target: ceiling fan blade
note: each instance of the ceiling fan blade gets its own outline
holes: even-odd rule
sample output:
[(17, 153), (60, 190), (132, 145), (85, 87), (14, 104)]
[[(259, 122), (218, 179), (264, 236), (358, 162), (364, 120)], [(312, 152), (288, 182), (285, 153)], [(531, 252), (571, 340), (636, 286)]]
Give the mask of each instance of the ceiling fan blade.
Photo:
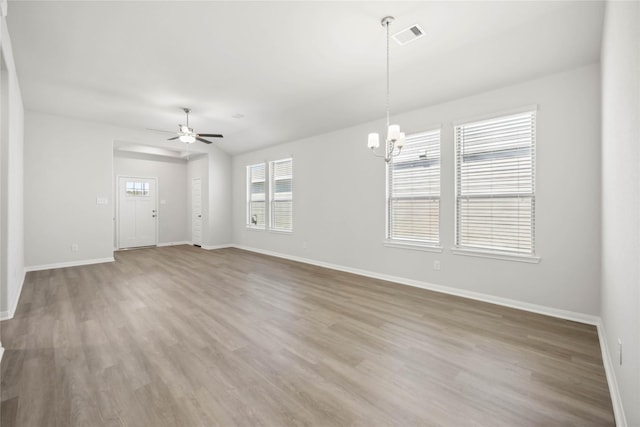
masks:
[(177, 135), (176, 137), (169, 138), (166, 140), (174, 140), (179, 138)]
[(221, 134), (198, 134), (198, 136), (203, 137), (208, 137), (223, 138), (223, 135)]
[(204, 143), (208, 144), (212, 144), (212, 141), (210, 141), (197, 137), (196, 136), (196, 140), (197, 140)]

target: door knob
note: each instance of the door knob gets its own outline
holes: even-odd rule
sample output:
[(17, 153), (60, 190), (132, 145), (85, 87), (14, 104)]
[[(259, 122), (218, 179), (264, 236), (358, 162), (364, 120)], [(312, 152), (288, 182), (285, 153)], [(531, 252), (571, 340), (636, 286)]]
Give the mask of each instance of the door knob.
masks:
[(199, 218), (203, 217), (201, 215), (197, 215), (198, 219)]

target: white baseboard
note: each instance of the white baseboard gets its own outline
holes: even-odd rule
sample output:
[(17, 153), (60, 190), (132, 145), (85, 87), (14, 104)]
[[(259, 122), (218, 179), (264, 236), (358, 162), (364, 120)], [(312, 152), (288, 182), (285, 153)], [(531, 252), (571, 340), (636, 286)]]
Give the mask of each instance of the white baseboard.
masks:
[(107, 258), (104, 258), (69, 262), (50, 264), (46, 265), (32, 266), (25, 267), (20, 287), (12, 304), (8, 311), (0, 311), (0, 321), (12, 319), (15, 314), (25, 281), (27, 272), (69, 267), (86, 265), (109, 262), (114, 262), (115, 260), (112, 256)]
[(25, 281), (26, 277), (26, 268), (23, 272), (22, 279), (18, 290), (9, 310), (0, 312), (0, 321), (5, 320), (9, 320), (13, 318), (15, 314)]
[(34, 271), (38, 271), (52, 269), (71, 267), (87, 265), (111, 262), (115, 261), (114, 257), (107, 257), (105, 258), (91, 259), (66, 262), (49, 264), (43, 265), (29, 266), (24, 269), (28, 272)]
[(616, 424), (617, 427), (627, 427), (627, 423), (618, 386), (613, 363), (607, 344), (608, 343), (604, 326), (600, 317), (596, 325), (597, 327), (603, 362), (613, 407)]
[(313, 265), (360, 275), (424, 289), (490, 303), (545, 315), (586, 324), (595, 325), (597, 329), (604, 367), (608, 384), (617, 427), (627, 427), (627, 423), (611, 357), (608, 349), (606, 335), (601, 318), (597, 316), (553, 308), (495, 296), (418, 281), (334, 264), (270, 251), (241, 245), (231, 245), (231, 247)]
[(160, 247), (172, 246), (181, 245), (190, 245), (193, 243), (186, 241), (180, 241), (176, 242), (172, 242), (158, 243), (157, 246)]
[(202, 245), (201, 248), (208, 250), (222, 249), (227, 248), (233, 247), (237, 247), (237, 246), (230, 244), (223, 244), (221, 245), (212, 245), (214, 246), (206, 245)]
[(516, 300), (440, 285), (365, 270), (348, 267), (330, 263), (284, 254), (241, 245), (230, 245), (231, 247), (281, 258), (359, 275), (424, 289), (490, 303), (536, 313), (592, 325), (597, 325), (600, 317), (591, 315), (533, 304)]

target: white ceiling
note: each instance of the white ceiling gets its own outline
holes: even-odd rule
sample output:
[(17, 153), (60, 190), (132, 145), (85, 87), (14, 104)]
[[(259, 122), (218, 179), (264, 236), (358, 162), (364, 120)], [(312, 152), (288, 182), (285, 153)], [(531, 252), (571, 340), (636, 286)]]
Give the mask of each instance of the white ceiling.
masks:
[[(603, 14), (602, 2), (553, 1), (473, 2), (380, 2), (358, 1), (297, 2), (245, 1), (209, 2), (164, 1), (156, 2), (10, 1), (8, 21), (25, 107), (30, 110), (47, 112), (139, 129), (151, 128), (173, 130), (184, 120), (183, 106), (192, 108), (191, 125), (199, 133), (224, 133), (224, 142), (215, 142), (231, 155), (384, 117), (385, 33), (379, 22), (384, 15), (395, 15), (392, 33), (416, 23), (426, 31), (426, 36), (405, 46), (391, 45), (391, 104), (393, 114), (599, 61)], [(245, 116), (240, 119), (231, 117), (239, 113)], [(167, 137), (157, 133), (159, 141)]]

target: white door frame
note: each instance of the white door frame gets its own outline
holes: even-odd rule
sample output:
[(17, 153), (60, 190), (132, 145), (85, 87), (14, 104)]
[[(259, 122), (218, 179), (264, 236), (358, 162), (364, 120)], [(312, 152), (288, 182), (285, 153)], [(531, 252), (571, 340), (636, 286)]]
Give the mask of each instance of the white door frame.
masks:
[(155, 180), (156, 186), (155, 209), (156, 213), (155, 230), (155, 246), (158, 247), (159, 233), (159, 229), (158, 225), (159, 221), (158, 201), (159, 187), (159, 179), (155, 177), (135, 176), (129, 175), (116, 175), (115, 180), (115, 217), (115, 226), (114, 230), (117, 247), (116, 250), (121, 250), (120, 244), (119, 227), (120, 218), (119, 215), (119, 203), (120, 195), (119, 182), (121, 178), (142, 179), (151, 179)]
[[(191, 228), (191, 244), (197, 246), (202, 247), (204, 243), (204, 222), (202, 216), (203, 212), (202, 195), (202, 177), (198, 176), (191, 177), (190, 190), (190, 202), (189, 211), (191, 216), (190, 220)], [(200, 237), (201, 241), (198, 243), (194, 242), (193, 235), (193, 223), (194, 219), (193, 204), (193, 182), (197, 179), (200, 183)]]

